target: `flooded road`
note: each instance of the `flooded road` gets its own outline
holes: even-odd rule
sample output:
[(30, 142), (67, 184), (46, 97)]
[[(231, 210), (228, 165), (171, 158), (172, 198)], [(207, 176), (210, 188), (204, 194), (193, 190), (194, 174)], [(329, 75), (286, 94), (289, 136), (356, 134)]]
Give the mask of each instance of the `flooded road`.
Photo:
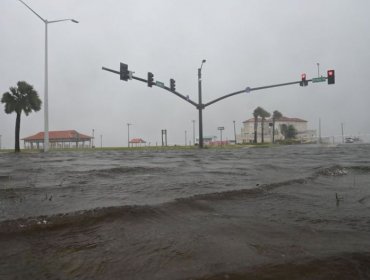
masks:
[(370, 227), (370, 144), (323, 146), (310, 145), (282, 146), (270, 148), (256, 148), (185, 150), (68, 151), (44, 153), (0, 153), (0, 279), (221, 279), (242, 279), (246, 277), (258, 279), (327, 279), (330, 275), (342, 279), (368, 279), (370, 275)]

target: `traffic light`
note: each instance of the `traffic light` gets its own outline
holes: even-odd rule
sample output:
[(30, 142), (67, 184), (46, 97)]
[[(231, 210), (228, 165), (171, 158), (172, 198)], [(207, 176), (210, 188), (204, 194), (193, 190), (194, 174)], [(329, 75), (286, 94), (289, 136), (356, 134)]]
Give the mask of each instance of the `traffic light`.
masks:
[(129, 77), (128, 65), (123, 63), (120, 63), (120, 79), (126, 81), (128, 81)]
[(153, 84), (154, 86), (154, 75), (150, 72), (148, 72), (148, 82), (147, 80), (148, 87), (152, 87)]
[(170, 79), (170, 87), (171, 91), (175, 91), (174, 92), (176, 91), (176, 83), (174, 79)]
[(302, 74), (301, 75), (301, 79), (300, 86), (307, 86), (308, 85), (308, 81), (306, 79), (306, 74), (304, 73)]
[(328, 70), (327, 73), (327, 78), (328, 84), (335, 84), (335, 71), (333, 70)]

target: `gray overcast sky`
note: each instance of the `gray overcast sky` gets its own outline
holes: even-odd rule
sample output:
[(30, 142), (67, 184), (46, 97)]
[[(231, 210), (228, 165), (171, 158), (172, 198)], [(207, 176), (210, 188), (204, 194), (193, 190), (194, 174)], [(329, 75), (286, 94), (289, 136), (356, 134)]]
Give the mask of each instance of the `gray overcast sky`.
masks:
[[(119, 63), (125, 61), (138, 77), (146, 78), (148, 70), (154, 73), (154, 78), (168, 84), (170, 78), (176, 79), (176, 90), (197, 101), (197, 71), (203, 58), (207, 60), (203, 67), (203, 101), (207, 102), (225, 94), (243, 89), (247, 86), (253, 87), (299, 80), (304, 71), (310, 79), (317, 76), (317, 62), (319, 62), (321, 73), (326, 75), (326, 69), (336, 69), (336, 84), (317, 83), (303, 88), (296, 85), (237, 95), (208, 107), (204, 112), (204, 135), (218, 135), (217, 126), (225, 126), (224, 137), (233, 140), (233, 119), (239, 132), (243, 121), (252, 117), (253, 109), (260, 105), (268, 111), (278, 110), (288, 117), (298, 117), (308, 120), (310, 128), (317, 129), (321, 117), (323, 135), (339, 135), (344, 122), (345, 134), (370, 133), (370, 84), (368, 80), (370, 61), (370, 1), (366, 0), (283, 0), (277, 1), (269, 0), (158, 0), (154, 1), (90, 0), (23, 0), (43, 17), (49, 20), (74, 18), (81, 23), (64, 22), (49, 24), (49, 130), (73, 129), (90, 135), (95, 128), (96, 146), (100, 146), (100, 135), (103, 134), (103, 146), (127, 146), (127, 122), (132, 123), (129, 136), (140, 137), (154, 145), (160, 143), (161, 129), (168, 129), (168, 144), (183, 144), (186, 129), (189, 142), (192, 138), (192, 120), (196, 120), (196, 135), (198, 135), (198, 112), (193, 106), (172, 94), (156, 87), (150, 88), (138, 81), (121, 82), (118, 75), (101, 70), (102, 66), (119, 70)], [(44, 23), (17, 0), (0, 0), (0, 95), (22, 79), (33, 85), (43, 101), (44, 95)], [(14, 148), (15, 113), (7, 116), (1, 103), (0, 114), (0, 131), (3, 147)], [(44, 130), (42, 110), (27, 117), (22, 115), (21, 138)]]

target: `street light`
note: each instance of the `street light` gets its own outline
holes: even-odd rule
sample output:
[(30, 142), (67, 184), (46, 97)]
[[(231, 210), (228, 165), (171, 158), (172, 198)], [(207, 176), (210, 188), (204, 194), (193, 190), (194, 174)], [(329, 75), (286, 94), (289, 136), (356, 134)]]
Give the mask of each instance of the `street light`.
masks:
[(49, 149), (49, 132), (48, 111), (48, 24), (53, 23), (65, 21), (71, 21), (75, 23), (78, 23), (78, 21), (74, 19), (64, 19), (49, 21), (43, 18), (33, 10), (27, 4), (21, 0), (18, 0), (22, 3), (30, 10), (39, 18), (45, 23), (45, 71), (44, 92), (44, 152), (47, 152)]
[(200, 68), (198, 68), (198, 102), (199, 120), (199, 148), (203, 148), (203, 126), (202, 115), (202, 111), (204, 108), (202, 102), (202, 82), (201, 73), (203, 64), (207, 61), (204, 59), (203, 58)]

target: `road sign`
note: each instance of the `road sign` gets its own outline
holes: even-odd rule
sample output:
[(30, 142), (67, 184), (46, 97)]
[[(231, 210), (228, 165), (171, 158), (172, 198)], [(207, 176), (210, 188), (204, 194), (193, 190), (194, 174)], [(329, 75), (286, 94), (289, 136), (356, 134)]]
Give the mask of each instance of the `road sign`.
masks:
[(218, 130), (224, 130), (224, 127), (218, 127)]
[(156, 82), (156, 86), (164, 88), (164, 86), (165, 86), (163, 82), (157, 81)]
[(319, 77), (317, 78), (312, 78), (312, 83), (323, 82), (325, 82), (326, 78), (324, 77)]

